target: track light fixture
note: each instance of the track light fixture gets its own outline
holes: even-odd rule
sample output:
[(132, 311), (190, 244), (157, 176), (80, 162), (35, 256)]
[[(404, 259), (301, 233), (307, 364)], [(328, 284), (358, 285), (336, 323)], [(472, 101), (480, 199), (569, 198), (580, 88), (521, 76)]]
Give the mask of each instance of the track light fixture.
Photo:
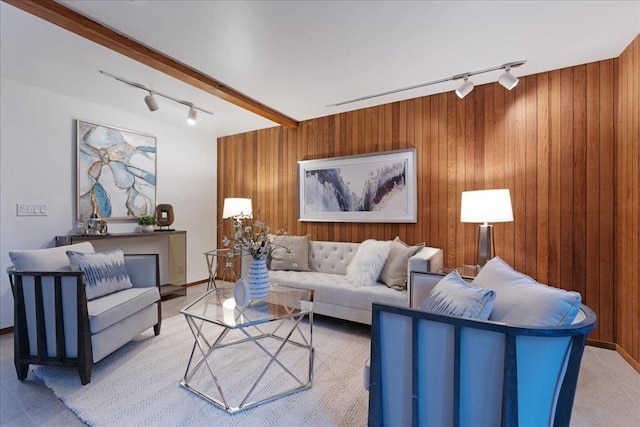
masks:
[(192, 106), (191, 106), (188, 113), (187, 123), (192, 126), (196, 124), (197, 120), (197, 110)]
[(461, 99), (465, 97), (467, 95), (473, 90), (474, 86), (473, 82), (472, 82), (468, 80), (468, 76), (466, 76), (465, 75), (463, 84), (455, 91), (456, 95)]
[(406, 87), (399, 89), (384, 92), (372, 95), (360, 97), (350, 100), (327, 105), (329, 107), (333, 107), (361, 101), (414, 89), (459, 79), (465, 79), (464, 83), (456, 90), (456, 94), (462, 98), (472, 91), (474, 86), (472, 82), (467, 79), (472, 76), (498, 70), (506, 70), (500, 77), (499, 81), (501, 85), (510, 90), (518, 84), (518, 79), (508, 71), (512, 68), (518, 67), (526, 63), (526, 59), (503, 64), (498, 66), (476, 71), (468, 72), (429, 82)]
[(500, 76), (498, 80), (501, 85), (508, 90), (512, 90), (518, 83), (519, 79), (514, 76), (510, 73), (510, 68), (512, 67), (506, 67), (505, 70)]
[(171, 96), (146, 87), (144, 85), (134, 82), (129, 81), (125, 79), (100, 70), (100, 73), (108, 77), (110, 77), (116, 80), (149, 93), (144, 99), (145, 102), (150, 111), (155, 111), (159, 109), (158, 103), (154, 96), (155, 95), (171, 100), (175, 102), (189, 107), (189, 111), (187, 119), (187, 123), (191, 125), (195, 125), (197, 120), (197, 111), (201, 111), (211, 115), (215, 114), (211, 112), (196, 106), (193, 103), (175, 98)]
[(144, 100), (146, 104), (150, 111), (155, 111), (159, 109), (159, 107), (156, 100), (153, 96), (153, 92), (149, 92), (149, 95), (145, 96)]

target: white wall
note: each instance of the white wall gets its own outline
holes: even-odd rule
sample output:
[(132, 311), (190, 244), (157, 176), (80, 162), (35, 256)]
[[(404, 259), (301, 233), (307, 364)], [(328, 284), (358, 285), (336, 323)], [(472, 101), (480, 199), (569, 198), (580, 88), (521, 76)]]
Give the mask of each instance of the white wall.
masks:
[[(75, 166), (76, 159), (75, 118), (155, 135), (157, 139), (157, 203), (172, 203), (176, 217), (172, 228), (187, 230), (187, 281), (192, 282), (208, 278), (203, 252), (216, 248), (216, 200), (217, 148), (216, 135), (203, 136), (188, 128), (173, 127), (163, 123), (0, 78), (0, 274), (0, 328), (13, 326), (13, 299), (5, 269), (11, 265), (8, 255), (9, 250), (54, 247), (54, 236), (68, 234), (76, 225), (75, 212), (76, 185)], [(44, 203), (48, 205), (48, 217), (16, 217), (16, 203)], [(109, 231), (132, 231), (136, 226), (135, 221), (119, 224), (109, 224)]]

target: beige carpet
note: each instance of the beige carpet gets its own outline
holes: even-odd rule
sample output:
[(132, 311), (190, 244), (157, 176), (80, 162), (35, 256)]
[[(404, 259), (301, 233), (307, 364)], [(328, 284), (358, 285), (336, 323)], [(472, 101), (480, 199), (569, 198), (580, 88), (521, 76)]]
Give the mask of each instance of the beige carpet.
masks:
[[(35, 371), (63, 402), (87, 424), (98, 426), (129, 425), (176, 426), (289, 426), (312, 425), (343, 426), (364, 426), (367, 422), (368, 393), (362, 388), (362, 368), (369, 354), (368, 330), (354, 325), (349, 327), (321, 318), (314, 323), (314, 344), (315, 352), (313, 387), (263, 405), (230, 415), (180, 386), (194, 340), (183, 317), (176, 316), (163, 321), (161, 336), (155, 337), (150, 330), (94, 366), (91, 383), (82, 387), (75, 369), (56, 367), (36, 367)], [(254, 344), (248, 343), (241, 348), (229, 348), (219, 369), (221, 382), (231, 387), (231, 397), (237, 394), (232, 388), (251, 384), (248, 378), (266, 362), (257, 358), (260, 351)], [(267, 393), (287, 384), (290, 378), (277, 366), (269, 378), (265, 379), (257, 393)], [(308, 353), (292, 352), (283, 356), (294, 366), (293, 370), (304, 375)], [(204, 374), (197, 383), (215, 395), (215, 388)]]

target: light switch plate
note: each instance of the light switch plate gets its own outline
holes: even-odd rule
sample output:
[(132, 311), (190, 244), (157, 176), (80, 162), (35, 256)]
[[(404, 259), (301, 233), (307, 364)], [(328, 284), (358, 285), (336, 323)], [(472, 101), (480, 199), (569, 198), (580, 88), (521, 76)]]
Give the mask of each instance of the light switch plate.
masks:
[(17, 216), (48, 216), (48, 204), (37, 204), (17, 203)]

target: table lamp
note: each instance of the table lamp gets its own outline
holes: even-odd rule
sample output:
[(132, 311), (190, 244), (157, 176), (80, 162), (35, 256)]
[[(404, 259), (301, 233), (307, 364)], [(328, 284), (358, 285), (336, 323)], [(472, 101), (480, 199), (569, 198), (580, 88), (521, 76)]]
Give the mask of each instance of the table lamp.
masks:
[(477, 265), (481, 269), (489, 260), (495, 256), (495, 250), (493, 234), (493, 226), (488, 222), (510, 222), (514, 220), (509, 189), (493, 189), (489, 190), (468, 191), (462, 192), (461, 205), (461, 222), (466, 223), (480, 223), (479, 228), (477, 255)]
[(249, 198), (225, 198), (224, 201), (222, 218), (227, 219), (231, 218), (240, 221), (245, 218), (252, 218), (252, 200)]

